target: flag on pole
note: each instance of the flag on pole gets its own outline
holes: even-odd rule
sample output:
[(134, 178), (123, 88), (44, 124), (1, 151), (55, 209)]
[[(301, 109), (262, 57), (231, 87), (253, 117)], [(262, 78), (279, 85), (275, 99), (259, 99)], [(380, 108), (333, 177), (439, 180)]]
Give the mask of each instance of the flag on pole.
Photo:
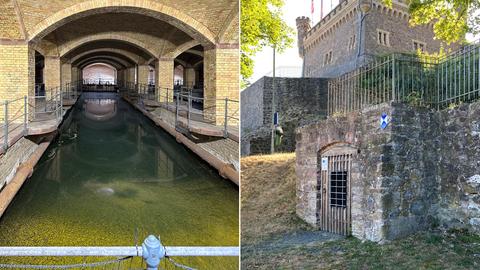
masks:
[(319, 0), (321, 1), (320, 8), (320, 20), (323, 19), (323, 0)]
[(312, 0), (311, 3), (311, 13), (313, 17), (314, 11), (314, 0)]

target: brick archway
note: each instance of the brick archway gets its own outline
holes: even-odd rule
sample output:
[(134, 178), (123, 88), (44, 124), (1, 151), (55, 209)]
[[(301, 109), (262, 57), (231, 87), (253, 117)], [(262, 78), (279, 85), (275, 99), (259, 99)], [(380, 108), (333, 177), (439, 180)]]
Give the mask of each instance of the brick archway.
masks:
[(172, 52), (165, 55), (163, 56), (166, 58), (173, 58), (173, 59), (177, 57), (184, 52), (200, 44), (198, 41), (194, 40), (187, 42), (179, 46)]
[(128, 62), (118, 57), (110, 56), (92, 56), (90, 57), (86, 57), (86, 58), (79, 61), (78, 60), (77, 66), (80, 67), (84, 65), (86, 63), (90, 61), (100, 60), (101, 59), (110, 60), (122, 65), (122, 66), (127, 67), (131, 66), (130, 65)]
[(70, 60), (72, 63), (75, 62), (83, 57), (96, 53), (110, 53), (122, 55), (122, 56), (127, 58), (132, 62), (136, 64), (140, 64), (140, 57), (134, 54), (124, 50), (119, 49), (103, 48), (101, 49), (97, 49), (89, 50), (85, 52), (79, 54), (71, 58)]
[(200, 42), (206, 44), (215, 44), (215, 34), (208, 29), (205, 25), (179, 10), (153, 0), (91, 0), (74, 5), (57, 12), (44, 20), (37, 25), (33, 29), (29, 34), (29, 41), (37, 41), (56, 29), (61, 26), (77, 19), (85, 17), (94, 14), (123, 11), (152, 17), (164, 21), (181, 30)]
[(92, 60), (86, 61), (83, 63), (81, 64), (83, 65), (78, 67), (81, 69), (83, 69), (91, 65), (98, 64), (103, 64), (108, 65), (118, 70), (125, 67), (120, 64), (120, 63), (113, 61), (115, 60), (103, 59), (94, 59)]
[(76, 39), (65, 44), (59, 47), (59, 56), (63, 56), (78, 47), (86, 44), (92, 42), (106, 40), (110, 40), (123, 42), (134, 46), (144, 51), (148, 52), (152, 58), (158, 57), (159, 53), (156, 49), (149, 46), (145, 43), (139, 40), (129, 37), (125, 35), (121, 35), (120, 33), (101, 33), (99, 34), (91, 35), (83, 37), (79, 39)]

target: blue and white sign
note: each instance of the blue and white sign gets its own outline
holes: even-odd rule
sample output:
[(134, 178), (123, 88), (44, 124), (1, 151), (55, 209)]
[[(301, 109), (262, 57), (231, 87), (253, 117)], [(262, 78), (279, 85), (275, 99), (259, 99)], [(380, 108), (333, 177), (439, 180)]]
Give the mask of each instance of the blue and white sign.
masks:
[(380, 121), (380, 125), (381, 129), (385, 129), (388, 125), (390, 121), (390, 120), (389, 116), (385, 113), (382, 113)]
[(278, 113), (279, 112), (275, 112), (274, 115), (274, 125), (277, 126), (279, 124)]
[(328, 158), (326, 157), (322, 157), (321, 162), (321, 170), (323, 171), (327, 171), (328, 169)]

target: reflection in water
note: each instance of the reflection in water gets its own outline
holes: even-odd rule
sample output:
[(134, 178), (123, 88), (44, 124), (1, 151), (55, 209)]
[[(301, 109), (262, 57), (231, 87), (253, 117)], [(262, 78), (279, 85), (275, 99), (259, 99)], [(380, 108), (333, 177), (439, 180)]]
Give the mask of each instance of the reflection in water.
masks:
[(102, 121), (108, 120), (112, 118), (116, 115), (117, 111), (117, 101), (113, 99), (106, 99), (98, 98), (96, 99), (84, 99), (84, 113), (86, 117), (93, 120)]
[[(32, 176), (24, 185), (0, 221), (0, 245), (35, 245), (39, 246), (70, 245), (134, 245), (134, 232), (138, 229), (140, 239), (150, 233), (159, 234), (166, 245), (190, 245), (194, 246), (211, 245), (238, 245), (238, 187), (219, 177), (217, 173), (167, 134), (156, 127), (147, 119), (113, 94), (90, 93), (80, 101), (72, 114), (72, 121), (64, 127), (58, 138), (49, 148), (38, 164)], [(200, 269), (238, 269), (238, 258), (217, 258), (181, 258), (180, 261)], [(93, 114), (112, 116), (108, 118), (89, 117)]]

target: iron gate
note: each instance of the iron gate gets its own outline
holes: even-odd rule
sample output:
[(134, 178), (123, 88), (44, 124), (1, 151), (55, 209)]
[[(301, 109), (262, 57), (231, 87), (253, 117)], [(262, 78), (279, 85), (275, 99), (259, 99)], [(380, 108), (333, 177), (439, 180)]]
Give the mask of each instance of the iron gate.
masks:
[(320, 172), (318, 182), (319, 189), (318, 196), (318, 223), (321, 230), (327, 231), (343, 235), (351, 235), (351, 167), (352, 159), (356, 152), (356, 149), (346, 144), (341, 144), (332, 147), (321, 153), (319, 168)]

